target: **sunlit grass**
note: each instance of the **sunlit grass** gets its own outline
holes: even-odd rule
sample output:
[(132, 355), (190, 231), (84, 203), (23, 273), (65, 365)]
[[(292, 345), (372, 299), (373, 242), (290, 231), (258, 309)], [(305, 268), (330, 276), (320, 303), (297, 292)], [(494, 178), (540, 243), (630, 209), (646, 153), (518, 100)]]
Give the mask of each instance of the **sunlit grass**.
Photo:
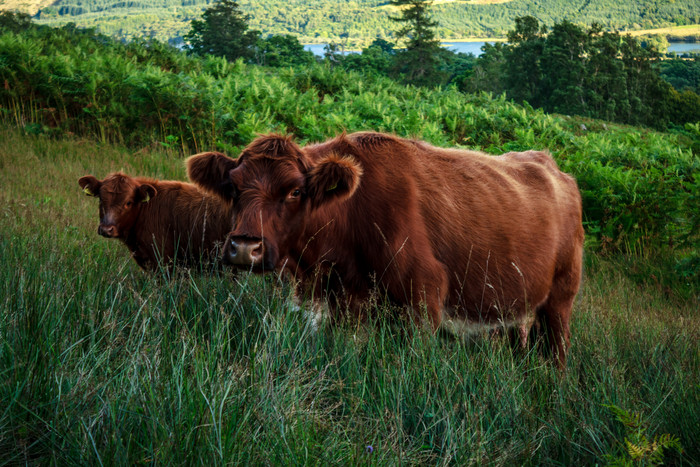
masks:
[(97, 236), (97, 205), (77, 188), (77, 178), (89, 172), (100, 177), (111, 171), (184, 179), (181, 156), (163, 153), (139, 153), (79, 140), (53, 141), (2, 130), (0, 138), (0, 463), (109, 464), (161, 463), (166, 464), (222, 463), (231, 464), (553, 464), (576, 465), (604, 463), (606, 455), (623, 456), (626, 432), (609, 405), (645, 416), (651, 435), (671, 434), (679, 438), (685, 452), (667, 451), (666, 462), (691, 465), (699, 461), (700, 316), (692, 305), (632, 283), (616, 262), (587, 255), (586, 278), (574, 309), (571, 352), (567, 372), (560, 373), (534, 349), (526, 355), (514, 353), (504, 338), (485, 338), (463, 343), (381, 318), (360, 327), (351, 323), (314, 333), (305, 317), (288, 304), (289, 288), (275, 279), (218, 271), (201, 274), (182, 270), (171, 280), (141, 272), (121, 244)]

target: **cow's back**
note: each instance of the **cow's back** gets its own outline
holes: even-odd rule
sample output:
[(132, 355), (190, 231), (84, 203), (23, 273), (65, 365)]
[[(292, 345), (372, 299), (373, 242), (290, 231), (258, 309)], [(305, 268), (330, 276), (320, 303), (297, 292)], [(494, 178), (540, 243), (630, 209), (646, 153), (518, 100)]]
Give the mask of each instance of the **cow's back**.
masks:
[(560, 171), (549, 154), (535, 151), (492, 156), (472, 151), (439, 149), (424, 144), (419, 147), (421, 167), (418, 177), (421, 188), (421, 211), (430, 231), (435, 254), (449, 272), (451, 289), (447, 306), (466, 307), (472, 314), (479, 313), (479, 319), (483, 319), (489, 305), (500, 309), (518, 308), (526, 301), (533, 307), (543, 302), (549, 294), (557, 270), (582, 244), (581, 201), (575, 180)]
[[(493, 156), (473, 151), (436, 148), (426, 143), (373, 133), (356, 133), (308, 148), (313, 159), (331, 152), (350, 153), (362, 164), (364, 175), (356, 194), (341, 207), (336, 206), (321, 214), (311, 229), (326, 229), (332, 244), (333, 262), (348, 258), (349, 267), (358, 268), (357, 274), (376, 273), (391, 282), (392, 271), (397, 271), (396, 280), (400, 280), (401, 269), (430, 253), (442, 264), (449, 281), (445, 306), (476, 320), (499, 319), (494, 310), (502, 311), (512, 308), (521, 313), (527, 303), (534, 308), (547, 298), (558, 268), (578, 254), (582, 246), (581, 203), (575, 180), (561, 172), (549, 154), (534, 151)], [(409, 243), (428, 245), (432, 252), (425, 252), (423, 245), (412, 252), (419, 258), (406, 258)], [(330, 228), (326, 226), (329, 218), (335, 219)]]
[(211, 195), (203, 193), (193, 184), (174, 181), (162, 181), (147, 179), (139, 181), (152, 184), (157, 190), (156, 196), (145, 205), (140, 214), (131, 239), (126, 240), (133, 252), (136, 260), (140, 263), (144, 261), (153, 265), (160, 261), (167, 263), (174, 260), (182, 264), (195, 265), (201, 260), (211, 259), (216, 252), (217, 244), (223, 243), (232, 221), (232, 206)]

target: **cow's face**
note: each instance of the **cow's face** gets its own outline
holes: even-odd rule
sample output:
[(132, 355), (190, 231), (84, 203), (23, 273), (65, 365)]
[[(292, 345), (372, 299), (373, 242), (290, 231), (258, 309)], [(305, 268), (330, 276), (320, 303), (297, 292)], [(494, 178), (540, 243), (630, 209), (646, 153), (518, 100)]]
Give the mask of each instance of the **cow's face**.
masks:
[(150, 201), (157, 193), (155, 188), (149, 184), (141, 184), (129, 176), (119, 173), (114, 173), (101, 181), (91, 175), (81, 177), (78, 182), (85, 194), (100, 198), (99, 209), (100, 222), (97, 233), (108, 238), (126, 238), (130, 230), (137, 218), (142, 205)]
[(250, 269), (258, 272), (267, 271), (280, 267), (301, 235), (309, 216), (332, 203), (352, 196), (359, 183), (362, 173), (361, 167), (352, 157), (332, 154), (319, 160), (312, 161), (299, 146), (286, 137), (272, 135), (258, 138), (246, 148), (236, 161), (223, 156), (205, 155), (194, 156), (187, 161), (189, 178), (204, 188), (235, 201), (236, 214), (233, 228), (224, 244), (223, 261), (241, 268)]

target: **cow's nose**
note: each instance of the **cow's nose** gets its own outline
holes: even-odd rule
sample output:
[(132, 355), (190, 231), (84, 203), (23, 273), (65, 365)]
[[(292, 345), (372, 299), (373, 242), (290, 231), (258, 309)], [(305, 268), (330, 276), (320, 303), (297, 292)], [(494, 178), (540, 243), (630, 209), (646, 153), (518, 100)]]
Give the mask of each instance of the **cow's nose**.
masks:
[(98, 228), (98, 234), (108, 238), (111, 238), (116, 236), (116, 227), (113, 225), (104, 225), (100, 224)]
[(236, 238), (231, 238), (224, 252), (224, 261), (229, 264), (247, 267), (257, 265), (262, 262), (264, 250), (262, 241), (258, 240), (252, 240)]

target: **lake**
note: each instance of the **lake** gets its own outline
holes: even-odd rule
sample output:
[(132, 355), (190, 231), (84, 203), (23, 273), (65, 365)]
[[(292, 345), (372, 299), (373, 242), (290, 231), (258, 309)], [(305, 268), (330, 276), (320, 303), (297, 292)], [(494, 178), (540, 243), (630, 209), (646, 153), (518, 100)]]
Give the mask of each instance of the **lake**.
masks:
[[(481, 55), (481, 47), (487, 42), (481, 41), (470, 41), (468, 42), (443, 42), (442, 45), (450, 50), (454, 52), (470, 53), (476, 56)], [(700, 52), (700, 43), (671, 42), (668, 48), (668, 52), (673, 52), (680, 54), (693, 51), (694, 52)], [(318, 56), (323, 56), (325, 44), (308, 44), (303, 47), (307, 50), (311, 51)], [(359, 51), (346, 51), (346, 53), (359, 53)], [(495, 42), (488, 42), (492, 44)]]
[(676, 54), (680, 54), (688, 52), (692, 52), (699, 53), (700, 51), (700, 43), (675, 42), (669, 43), (668, 52), (675, 52)]
[[(443, 42), (442, 45), (455, 52), (471, 53), (477, 56), (481, 54), (480, 48), (486, 43), (482, 41), (476, 41), (472, 42)], [(312, 51), (316, 56), (323, 56), (325, 44), (307, 44), (303, 46), (306, 50)], [(351, 51), (346, 51), (346, 53), (360, 53), (356, 50)]]

